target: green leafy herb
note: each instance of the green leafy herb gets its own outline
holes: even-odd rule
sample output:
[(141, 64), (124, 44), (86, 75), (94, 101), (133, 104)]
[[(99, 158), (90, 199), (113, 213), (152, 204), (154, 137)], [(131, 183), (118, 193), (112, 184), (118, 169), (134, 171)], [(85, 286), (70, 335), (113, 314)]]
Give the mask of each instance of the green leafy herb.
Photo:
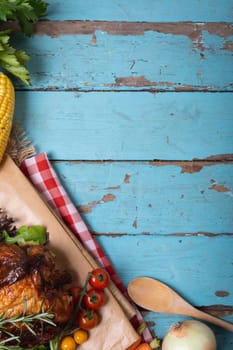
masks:
[(48, 4), (41, 0), (0, 0), (0, 21), (14, 20), (18, 22), (24, 34), (28, 35), (32, 35), (32, 23), (36, 23), (41, 17), (45, 16)]
[(29, 74), (28, 70), (25, 67), (25, 63), (29, 60), (29, 56), (23, 51), (18, 51), (11, 46), (10, 46), (9, 42), (10, 38), (10, 33), (9, 29), (4, 31), (0, 31), (0, 64), (4, 69), (8, 71), (15, 76), (22, 80), (25, 84), (30, 85), (30, 81)]
[[(25, 299), (24, 302), (24, 312), (20, 315), (10, 318), (6, 318), (4, 315), (0, 316), (0, 333), (3, 333), (8, 336), (8, 337), (0, 342), (0, 350), (20, 350), (24, 348), (17, 344), (10, 346), (7, 344), (12, 341), (16, 341), (16, 342), (20, 343), (20, 336), (13, 334), (9, 331), (7, 329), (9, 325), (17, 328), (26, 327), (28, 331), (35, 335), (32, 325), (35, 321), (40, 321), (51, 325), (55, 327), (57, 326), (52, 320), (54, 315), (47, 312), (41, 312), (36, 314), (26, 315), (27, 304)], [(43, 346), (39, 345), (29, 349), (34, 350), (46, 350), (48, 346), (41, 345)]]
[[(11, 335), (10, 334), (8, 338), (1, 341), (0, 342), (0, 350), (8, 350), (10, 348), (11, 350), (11, 346), (8, 345), (9, 342), (14, 341), (18, 341), (18, 336)], [(18, 345), (17, 347), (16, 345), (15, 350), (17, 350)]]
[[(15, 21), (19, 24), (23, 33), (29, 37), (33, 32), (33, 28), (32, 24), (37, 22), (40, 18), (46, 15), (48, 3), (41, 0), (0, 0), (0, 22)], [(23, 81), (25, 84), (30, 85), (29, 73), (24, 64), (29, 60), (29, 56), (23, 51), (18, 51), (9, 44), (10, 38), (12, 31), (8, 30), (0, 31), (0, 66)]]
[(38, 225), (33, 225), (35, 226), (21, 226), (18, 230), (15, 236), (10, 236), (5, 230), (3, 233), (3, 238), (6, 243), (11, 244), (17, 244), (22, 246), (23, 245), (30, 244), (34, 245), (45, 244), (47, 241), (46, 227)]

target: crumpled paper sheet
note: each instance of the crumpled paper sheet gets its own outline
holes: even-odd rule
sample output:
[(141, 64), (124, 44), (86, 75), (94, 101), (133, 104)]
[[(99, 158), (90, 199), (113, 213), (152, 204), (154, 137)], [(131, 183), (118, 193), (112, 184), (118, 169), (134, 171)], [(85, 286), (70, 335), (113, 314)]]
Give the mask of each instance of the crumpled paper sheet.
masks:
[[(74, 284), (83, 285), (88, 272), (93, 269), (83, 253), (86, 250), (77, 245), (76, 240), (70, 231), (63, 226), (53, 212), (44, 202), (38, 193), (14, 163), (9, 156), (5, 156), (4, 160), (0, 163), (0, 207), (8, 212), (9, 216), (14, 217), (16, 225), (30, 225), (37, 224), (46, 226), (49, 233), (51, 247), (56, 252), (59, 263), (67, 268), (73, 275)], [(135, 342), (137, 341), (139, 337), (111, 292), (106, 289), (106, 294), (107, 300), (105, 305), (101, 310), (101, 316), (102, 320), (100, 324), (92, 330), (88, 341), (77, 348), (81, 350), (125, 350)]]

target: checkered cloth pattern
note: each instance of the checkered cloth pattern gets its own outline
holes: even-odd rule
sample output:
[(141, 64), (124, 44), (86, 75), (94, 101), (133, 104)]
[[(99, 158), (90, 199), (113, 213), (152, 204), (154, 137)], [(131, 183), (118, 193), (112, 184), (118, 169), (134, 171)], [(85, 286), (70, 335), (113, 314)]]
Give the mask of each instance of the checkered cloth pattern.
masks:
[[(45, 152), (24, 160), (20, 167), (23, 172), (42, 196), (43, 198), (50, 206), (62, 219), (87, 250), (95, 259), (98, 264), (107, 270), (112, 280), (121, 292), (128, 298), (126, 289), (103, 251), (87, 227), (76, 208), (70, 199), (67, 193), (63, 187), (48, 158)], [(137, 309), (137, 316), (130, 320), (135, 329), (143, 322), (143, 317)], [(147, 327), (143, 333), (143, 337), (145, 341), (151, 341), (151, 335)]]

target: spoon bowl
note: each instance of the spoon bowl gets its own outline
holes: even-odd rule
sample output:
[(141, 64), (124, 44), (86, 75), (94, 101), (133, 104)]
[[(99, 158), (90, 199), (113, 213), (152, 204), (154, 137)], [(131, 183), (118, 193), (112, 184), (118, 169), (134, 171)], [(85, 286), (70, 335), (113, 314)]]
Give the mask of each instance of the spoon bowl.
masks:
[(130, 297), (135, 303), (143, 308), (154, 312), (175, 314), (184, 315), (203, 320), (214, 324), (233, 332), (233, 324), (196, 309), (173, 290), (165, 284), (155, 279), (146, 277), (138, 277), (130, 282), (128, 286), (128, 293)]

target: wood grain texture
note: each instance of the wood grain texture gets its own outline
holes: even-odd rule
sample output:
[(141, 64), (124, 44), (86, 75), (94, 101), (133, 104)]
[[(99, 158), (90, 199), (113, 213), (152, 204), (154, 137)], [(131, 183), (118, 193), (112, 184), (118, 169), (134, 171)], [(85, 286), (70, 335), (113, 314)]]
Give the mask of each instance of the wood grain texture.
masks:
[[(140, 276), (147, 276), (156, 278), (166, 283), (195, 306), (218, 317), (222, 318), (233, 323), (232, 294), (232, 244), (228, 237), (219, 236), (215, 237), (167, 237), (144, 235), (137, 235), (133, 237), (128, 235), (117, 236), (112, 237), (106, 236), (98, 236), (97, 239), (104, 248), (108, 250), (111, 261), (119, 270), (120, 276), (126, 286), (127, 286), (131, 279)], [(173, 323), (187, 319), (185, 316), (174, 316), (150, 312), (144, 312), (145, 320), (156, 336), (163, 338), (169, 328)], [(232, 333), (226, 331), (220, 328), (209, 324), (215, 333), (217, 340), (217, 349), (226, 350), (231, 349), (232, 341)], [(225, 292), (225, 297), (218, 296), (219, 289)], [(212, 306), (205, 307), (206, 303)]]
[(176, 0), (172, 2), (169, 0), (156, 1), (152, 0), (126, 0), (111, 1), (107, 0), (66, 0), (65, 5), (63, 0), (49, 0), (50, 6), (48, 14), (49, 19), (55, 20), (57, 19), (62, 20), (67, 19), (71, 20), (76, 19), (88, 20), (127, 21), (152, 21), (156, 22), (161, 21), (190, 21), (201, 22), (224, 21), (232, 21), (232, 2), (228, 0), (222, 0), (221, 3), (217, 0), (189, 0), (187, 5), (187, 0)]
[[(123, 235), (113, 238), (106, 236), (98, 236), (97, 238), (104, 249), (108, 249), (112, 263), (119, 268), (119, 273), (126, 286), (131, 279), (141, 276), (145, 276), (155, 278), (167, 284), (174, 289), (196, 307), (222, 304), (232, 306), (233, 302), (233, 296), (231, 292), (233, 279), (231, 275), (232, 273), (232, 265), (231, 263), (233, 255), (230, 242), (232, 242), (233, 238), (225, 237), (168, 237), (145, 235), (138, 235), (134, 237)], [(228, 291), (228, 295), (224, 297), (220, 297), (215, 294), (220, 290)], [(141, 257), (135, 260), (135, 256)], [(211, 254), (214, 250), (216, 255)]]
[(233, 154), (233, 120), (232, 116), (233, 102), (231, 94), (213, 93), (204, 93), (158, 94), (133, 92), (117, 93), (111, 92), (103, 93), (49, 92), (18, 92), (16, 96), (16, 111), (15, 115), (40, 151), (47, 151), (52, 159), (69, 159), (104, 160), (108, 159), (123, 160), (145, 160), (162, 159), (175, 160), (179, 159), (186, 160), (198, 159), (224, 154)]
[[(170, 285), (195, 305), (233, 322), (232, 256), (233, 238), (233, 97), (233, 67), (232, 60), (233, 38), (233, 3), (227, 0), (143, 0), (85, 0), (49, 0), (48, 17), (35, 26), (35, 34), (30, 38), (23, 38), (15, 24), (10, 23), (16, 32), (13, 42), (19, 49), (24, 49), (32, 56), (29, 65), (33, 86), (28, 88), (14, 80), (17, 92), (15, 118), (26, 131), (38, 152), (46, 151), (63, 184), (89, 227), (111, 261), (126, 286), (133, 277), (146, 275), (160, 279)], [(146, 312), (144, 318), (155, 334), (162, 338), (172, 323), (185, 318)], [(217, 327), (211, 326), (217, 336), (218, 350), (230, 350), (233, 346), (233, 335)]]
[[(21, 36), (16, 36), (16, 44), (19, 49), (24, 47), (31, 56), (31, 60), (28, 65), (31, 73), (33, 87), (29, 89), (40, 89), (61, 90), (66, 89), (87, 90), (140, 90), (165, 91), (232, 91), (232, 78), (233, 74), (232, 53), (233, 28), (230, 24), (222, 23), (197, 24), (189, 23), (149, 23), (99, 22), (41, 22), (36, 29), (37, 35), (27, 39)], [(17, 88), (22, 88), (22, 84), (16, 83)]]
[(102, 162), (98, 163), (76, 162), (52, 162), (55, 168), (72, 199), (92, 231), (101, 234), (173, 234), (184, 235), (188, 234), (199, 235), (205, 234), (210, 236), (214, 234), (233, 234), (233, 218), (232, 214), (233, 204), (233, 164), (203, 164), (195, 161), (196, 172), (188, 171), (188, 163), (175, 165), (171, 162), (164, 164), (151, 164), (147, 162)]

